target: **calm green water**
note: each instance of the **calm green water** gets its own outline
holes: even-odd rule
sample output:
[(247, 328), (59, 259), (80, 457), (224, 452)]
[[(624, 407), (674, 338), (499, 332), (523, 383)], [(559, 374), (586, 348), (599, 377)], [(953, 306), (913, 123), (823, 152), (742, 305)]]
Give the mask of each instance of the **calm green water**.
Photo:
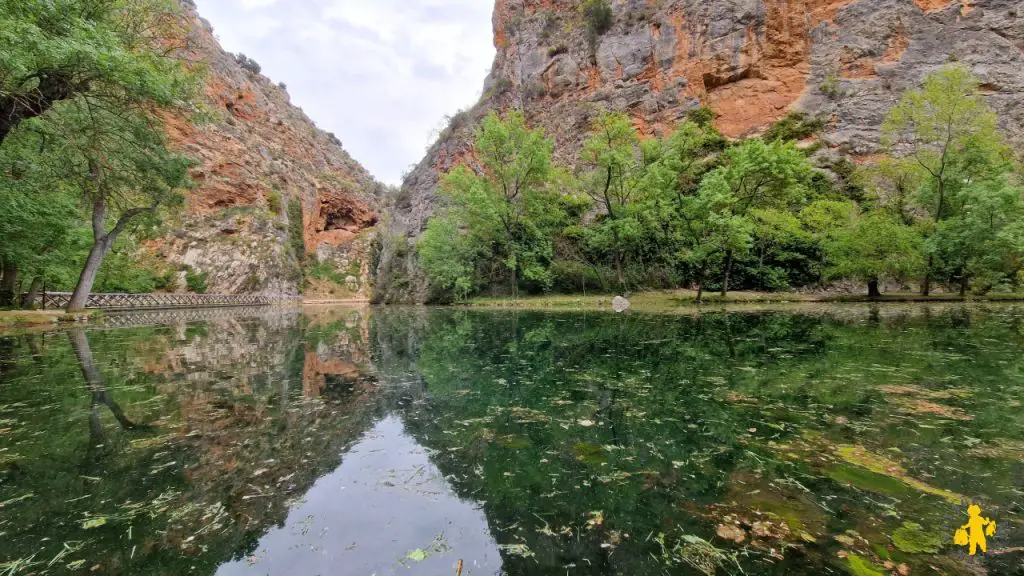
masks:
[[(103, 328), (0, 337), (0, 574), (453, 575), (462, 559), (464, 575), (845, 574), (1024, 574), (1024, 307), (842, 308), (689, 316), (527, 313), (414, 309), (242, 312), (237, 310), (115, 317)], [(955, 528), (967, 521), (964, 498), (978, 502), (998, 527), (985, 555), (972, 558), (952, 541)]]

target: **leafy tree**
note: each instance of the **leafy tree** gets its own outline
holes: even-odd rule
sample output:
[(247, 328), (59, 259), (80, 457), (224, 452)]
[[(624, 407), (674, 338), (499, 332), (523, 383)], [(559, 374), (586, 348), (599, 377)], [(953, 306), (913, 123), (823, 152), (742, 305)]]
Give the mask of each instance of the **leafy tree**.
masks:
[[(722, 165), (701, 181), (701, 192), (714, 188), (717, 196), (730, 196), (734, 202), (731, 211), (737, 217), (748, 218), (751, 210), (760, 209), (790, 210), (802, 206), (806, 200), (807, 186), (814, 172), (807, 158), (792, 143), (778, 140), (768, 143), (758, 139), (751, 139), (729, 149), (723, 154)], [(721, 290), (723, 297), (728, 293), (729, 279), (737, 252), (744, 247), (744, 242), (726, 248), (725, 260)]]
[(1004, 177), (989, 179), (966, 186), (957, 193), (961, 203), (957, 215), (940, 221), (926, 244), (934, 258), (933, 265), (936, 273), (949, 282), (959, 284), (960, 295), (965, 295), (972, 278), (979, 282), (978, 290), (984, 292), (1013, 277), (1020, 268), (1022, 241), (1020, 222), (1024, 215), (1023, 190)]
[[(978, 90), (978, 81), (963, 66), (951, 65), (926, 77), (923, 88), (906, 92), (897, 106), (891, 110), (883, 126), (884, 143), (898, 153), (904, 153), (915, 162), (923, 173), (925, 182), (919, 187), (916, 200), (927, 212), (936, 226), (944, 219), (956, 216), (964, 203), (957, 197), (966, 185), (1007, 171), (1010, 153), (997, 129), (996, 117), (988, 108)], [(938, 244), (930, 240), (928, 265), (922, 285), (922, 294), (928, 295)]]
[(766, 266), (766, 260), (787, 255), (786, 246), (805, 243), (809, 237), (797, 215), (792, 212), (774, 209), (756, 209), (751, 211), (750, 217), (752, 222), (752, 245), (757, 262), (756, 269), (758, 290), (783, 288), (788, 287), (788, 282), (785, 278), (785, 271)]
[(659, 157), (647, 171), (643, 185), (648, 188), (647, 202), (642, 209), (656, 220), (653, 227), (661, 233), (654, 236), (675, 265), (693, 271), (698, 291), (698, 300), (702, 296), (705, 277), (708, 271), (720, 257), (720, 251), (734, 232), (743, 228), (727, 213), (732, 207), (732, 196), (711, 194), (697, 197), (701, 179), (713, 165), (716, 155), (724, 146), (724, 139), (710, 125), (687, 121), (680, 125), (662, 144)]
[(0, 145), (22, 121), (43, 115), (59, 102), (80, 97), (88, 99), (93, 107), (115, 111), (143, 104), (167, 107), (179, 104), (183, 93), (195, 89), (195, 78), (186, 72), (175, 56), (188, 36), (180, 30), (179, 10), (175, 3), (165, 0), (0, 0)]
[(479, 258), (486, 257), (482, 252), (483, 246), (477, 246), (476, 238), (466, 229), (461, 228), (458, 219), (452, 214), (448, 214), (431, 219), (419, 247), (419, 256), (422, 265), (440, 289), (452, 292), (456, 299), (462, 300), (474, 291), (478, 284), (476, 265)]
[[(552, 174), (553, 144), (540, 130), (529, 130), (522, 113), (514, 110), (503, 120), (494, 113), (489, 114), (483, 121), (476, 140), (477, 155), (483, 167), (483, 175), (477, 174), (465, 166), (458, 167), (445, 177), (441, 184), (441, 193), (446, 203), (446, 215), (432, 220), (420, 246), (422, 262), (430, 278), (464, 296), (474, 283), (465, 273), (470, 269), (476, 269), (484, 256), (495, 259), (508, 274), (512, 294), (518, 294), (519, 280), (526, 280), (546, 289), (552, 282), (550, 267), (554, 254), (554, 242), (550, 227), (561, 219), (559, 204), (555, 196), (547, 187)], [(456, 263), (444, 263), (439, 257), (445, 250), (462, 259)], [(466, 246), (477, 247), (476, 254)]]
[(906, 226), (891, 215), (881, 210), (862, 215), (854, 216), (850, 223), (825, 242), (826, 249), (832, 267), (829, 274), (833, 277), (858, 279), (867, 282), (869, 297), (880, 297), (879, 281), (886, 278), (900, 278), (917, 273), (924, 266), (922, 237), (916, 228)]
[(17, 287), (19, 274), (29, 281), (29, 294), (24, 301), (29, 304), (34, 302), (36, 293), (47, 278), (52, 281), (67, 274), (82, 247), (81, 236), (76, 233), (82, 221), (76, 190), (53, 179), (48, 169), (51, 164), (39, 161), (38, 149), (46, 143), (36, 134), (31, 133), (19, 141), (10, 141), (0, 149), (0, 228), (0, 259), (4, 264), (4, 277), (0, 292), (0, 306), (14, 305), (14, 293)]
[(625, 257), (626, 245), (638, 235), (638, 221), (631, 212), (632, 205), (640, 191), (644, 170), (648, 164), (641, 149), (638, 136), (628, 116), (622, 113), (604, 112), (593, 121), (591, 137), (585, 142), (581, 155), (582, 164), (590, 170), (585, 178), (585, 191), (604, 212), (604, 218), (591, 228), (591, 244), (606, 249), (611, 253), (618, 286), (624, 287), (623, 261)]
[(190, 160), (168, 150), (162, 125), (143, 113), (127, 111), (117, 113), (92, 108), (85, 99), (63, 102), (48, 118), (35, 120), (30, 127), (46, 134), (53, 145), (46, 157), (55, 180), (77, 188), (90, 212), (93, 242), (73, 293), (68, 311), (83, 310), (104, 258), (124, 231), (147, 216), (155, 216), (160, 209), (178, 206), (182, 201), (181, 190), (189, 185), (188, 172)]

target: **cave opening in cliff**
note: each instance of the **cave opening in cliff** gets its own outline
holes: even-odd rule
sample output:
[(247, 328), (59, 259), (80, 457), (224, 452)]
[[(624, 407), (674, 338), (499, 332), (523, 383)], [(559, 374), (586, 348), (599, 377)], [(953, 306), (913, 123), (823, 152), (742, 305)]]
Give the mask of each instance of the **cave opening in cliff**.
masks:
[(321, 212), (324, 222), (322, 231), (344, 230), (355, 232), (372, 226), (377, 223), (377, 216), (358, 206), (349, 203), (332, 201), (333, 202), (324, 201), (321, 205)]

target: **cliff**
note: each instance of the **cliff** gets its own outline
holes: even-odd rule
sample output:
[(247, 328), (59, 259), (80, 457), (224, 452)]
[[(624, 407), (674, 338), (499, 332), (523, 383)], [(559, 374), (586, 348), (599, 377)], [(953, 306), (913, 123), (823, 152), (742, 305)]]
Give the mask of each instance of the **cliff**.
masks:
[(600, 108), (628, 112), (640, 134), (651, 136), (666, 133), (692, 109), (705, 105), (714, 110), (717, 129), (733, 139), (756, 135), (792, 111), (802, 111), (827, 121), (820, 140), (834, 153), (865, 159), (878, 150), (882, 120), (904, 90), (917, 86), (926, 74), (953, 60), (960, 61), (982, 80), (986, 98), (1017, 145), (1024, 140), (1024, 8), (1013, 0), (613, 0), (607, 29), (596, 33), (584, 13), (582, 0), (496, 0), (493, 22), (497, 55), (478, 105), (457, 117), (411, 173), (388, 211), (388, 233), (382, 236), (375, 299), (385, 302), (422, 301), (429, 295), (429, 285), (417, 267), (414, 246), (434, 208), (438, 177), (460, 162), (472, 164), (473, 126), (491, 109), (523, 108), (530, 123), (555, 138), (557, 158), (571, 165), (576, 158), (592, 117)]
[(300, 259), (320, 261), (338, 281), (325, 283), (312, 279), (305, 287), (308, 294), (339, 297), (369, 296), (371, 231), (377, 220), (377, 200), (382, 188), (363, 167), (347, 154), (336, 137), (321, 130), (298, 108), (290, 103), (287, 90), (261, 75), (253, 62), (240, 60), (220, 47), (208, 22), (200, 18), (191, 2), (182, 2), (189, 33), (189, 60), (202, 63), (208, 70), (204, 88), (206, 122), (193, 123), (183, 118), (167, 118), (167, 127), (174, 146), (198, 162), (191, 174), (197, 187), (188, 193), (186, 214), (170, 224), (171, 233), (146, 244), (151, 254), (178, 270), (180, 290), (187, 272), (207, 274), (207, 290), (212, 293), (258, 293), (296, 296), (301, 288)]

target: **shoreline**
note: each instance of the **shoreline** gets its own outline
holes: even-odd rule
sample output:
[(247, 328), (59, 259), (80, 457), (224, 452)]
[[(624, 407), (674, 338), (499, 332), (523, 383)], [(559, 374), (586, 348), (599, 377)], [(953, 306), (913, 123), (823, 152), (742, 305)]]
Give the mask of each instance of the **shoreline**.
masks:
[[(724, 299), (718, 294), (705, 294), (702, 303), (696, 303), (696, 292), (688, 290), (641, 292), (628, 297), (633, 310), (655, 312), (659, 311), (743, 308), (755, 305), (806, 304), (939, 304), (1005, 303), (1024, 302), (1024, 293), (1000, 294), (961, 297), (955, 294), (937, 294), (926, 297), (912, 293), (891, 293), (876, 298), (855, 294), (820, 293), (814, 294), (790, 292), (777, 293), (757, 292), (732, 292)], [(505, 297), (478, 297), (451, 307), (488, 309), (587, 310), (610, 310), (614, 295), (546, 295), (515, 298)]]

